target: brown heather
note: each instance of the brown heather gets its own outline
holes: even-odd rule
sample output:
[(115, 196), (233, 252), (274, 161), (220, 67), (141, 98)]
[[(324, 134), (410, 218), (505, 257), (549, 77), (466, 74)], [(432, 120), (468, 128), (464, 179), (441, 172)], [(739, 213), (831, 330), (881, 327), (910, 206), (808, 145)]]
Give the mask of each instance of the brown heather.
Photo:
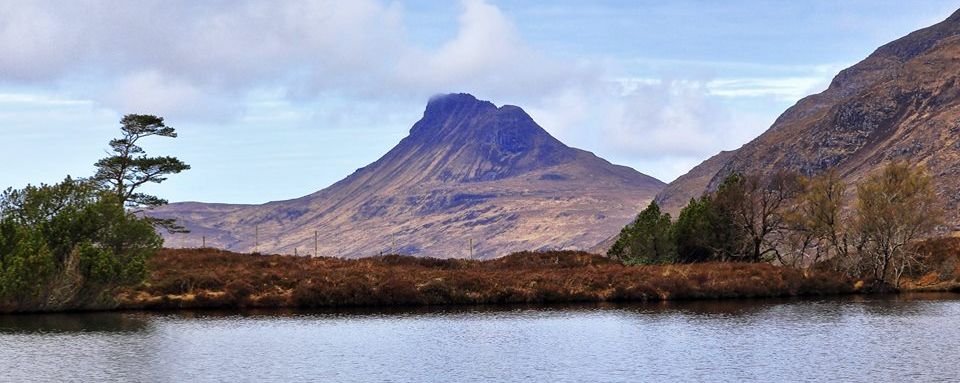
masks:
[(715, 263), (643, 266), (626, 266), (603, 257), (583, 252), (522, 252), (491, 260), (435, 259), (393, 255), (352, 260), (333, 258), (310, 258), (274, 255), (248, 255), (209, 249), (164, 250), (151, 260), (149, 281), (139, 288), (122, 292), (118, 300), (119, 308), (329, 307), (342, 306), (533, 303), (572, 302), (653, 301), (663, 300), (799, 296), (852, 293), (854, 282), (829, 272), (814, 272), (757, 263)]
[(925, 266), (921, 269), (910, 270), (910, 274), (906, 276), (902, 288), (911, 291), (945, 291), (960, 292), (960, 237), (946, 237), (923, 241), (916, 248)]

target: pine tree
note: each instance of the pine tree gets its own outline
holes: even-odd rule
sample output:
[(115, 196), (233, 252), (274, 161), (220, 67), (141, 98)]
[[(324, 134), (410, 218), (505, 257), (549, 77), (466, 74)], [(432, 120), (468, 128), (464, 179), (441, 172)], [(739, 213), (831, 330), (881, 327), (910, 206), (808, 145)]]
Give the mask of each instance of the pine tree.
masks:
[[(176, 138), (177, 134), (174, 128), (165, 125), (162, 117), (148, 115), (128, 114), (121, 119), (122, 137), (109, 141), (113, 154), (100, 160), (94, 165), (98, 168), (94, 179), (106, 189), (111, 190), (122, 205), (138, 213), (148, 209), (166, 204), (167, 200), (140, 192), (141, 187), (150, 183), (160, 183), (166, 180), (167, 175), (179, 173), (191, 167), (175, 157), (167, 156), (149, 157), (137, 143), (142, 139), (153, 136)], [(183, 228), (170, 219), (150, 218), (155, 226), (164, 228), (171, 232), (184, 232)]]

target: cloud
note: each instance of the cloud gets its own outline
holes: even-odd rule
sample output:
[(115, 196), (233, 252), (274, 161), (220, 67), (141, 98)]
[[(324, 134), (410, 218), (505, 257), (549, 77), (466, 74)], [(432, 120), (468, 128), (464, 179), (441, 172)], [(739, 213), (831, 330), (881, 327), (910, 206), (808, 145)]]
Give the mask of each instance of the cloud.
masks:
[(572, 91), (552, 99), (531, 110), (547, 126), (551, 126), (561, 135), (591, 134), (601, 138), (595, 144), (637, 158), (648, 158), (664, 156), (693, 156), (702, 158), (732, 144), (742, 143), (744, 139), (754, 136), (762, 127), (754, 120), (745, 126), (743, 116), (732, 113), (712, 89), (712, 81), (702, 81), (659, 79), (619, 79), (610, 82), (608, 89), (595, 88), (588, 92)]
[(177, 78), (170, 78), (156, 71), (144, 71), (130, 74), (117, 79), (112, 87), (101, 96), (101, 101), (125, 113), (152, 113), (179, 120), (208, 121), (224, 121), (235, 115), (242, 106), (238, 103), (224, 102), (230, 98), (222, 93), (213, 93), (207, 90)]
[(89, 105), (93, 103), (88, 100), (73, 99), (43, 95), (20, 93), (0, 93), (0, 105), (9, 104), (43, 106), (57, 106), (80, 105)]
[(734, 149), (761, 133), (771, 124), (776, 115), (756, 113), (730, 108), (725, 102), (728, 97), (717, 95), (712, 86), (715, 80), (657, 79), (619, 79), (606, 81), (606, 87), (574, 88), (536, 104), (528, 110), (535, 119), (564, 142), (576, 142), (585, 149), (599, 152), (606, 158), (615, 162), (629, 163), (644, 172), (666, 181), (672, 180), (698, 163), (722, 150)]
[(459, 27), (455, 36), (433, 52), (412, 49), (399, 62), (397, 75), (403, 85), (418, 89), (467, 89), (495, 98), (522, 98), (537, 97), (556, 92), (583, 81), (595, 80), (599, 75), (595, 66), (573, 63), (563, 63), (544, 56), (526, 44), (513, 23), (497, 7), (480, 0), (465, 0), (459, 19)]
[[(436, 50), (423, 49), (407, 39), (401, 6), (370, 0), (300, 0), (281, 2), (245, 1), (213, 1), (209, 2), (148, 0), (143, 2), (68, 2), (36, 1), (0, 6), (0, 74), (0, 83), (40, 85), (71, 81), (88, 90), (79, 96), (93, 98), (114, 109), (155, 105), (157, 110), (192, 117), (202, 117), (194, 101), (228, 97), (242, 103), (244, 92), (281, 87), (289, 98), (309, 100), (326, 93), (370, 95), (397, 95), (426, 97), (433, 93), (463, 89), (485, 94), (490, 97), (543, 94), (586, 75), (576, 67), (544, 57), (525, 44), (513, 23), (496, 7), (480, 0), (464, 0), (456, 35)], [(242, 107), (210, 108), (214, 118), (224, 117), (224, 110), (242, 111)]]
[[(578, 61), (548, 56), (525, 40), (515, 24), (500, 8), (482, 0), (463, 0), (452, 34), (432, 48), (421, 47), (407, 33), (403, 6), (376, 0), (204, 1), (180, 0), (106, 1), (80, 0), (68, 2), (40, 1), (0, 2), (0, 86), (72, 89), (63, 99), (94, 103), (120, 113), (156, 113), (177, 121), (266, 123), (304, 119), (303, 123), (334, 127), (400, 125), (411, 113), (396, 113), (399, 108), (407, 110), (434, 93), (466, 91), (497, 102), (522, 105), (546, 128), (562, 140), (635, 163), (670, 157), (671, 164), (654, 166), (673, 169), (744, 142), (767, 127), (765, 118), (731, 112), (722, 99), (752, 97), (796, 99), (823, 83), (821, 77), (800, 74), (786, 78), (711, 78), (703, 75), (669, 78), (621, 78), (622, 68), (600, 56)], [(678, 66), (676, 62), (653, 63), (666, 68)]]
[(783, 100), (797, 100), (812, 93), (824, 90), (829, 84), (830, 76), (819, 76), (769, 78), (747, 78), (715, 79), (706, 84), (711, 94), (727, 97), (773, 97)]
[[(43, 85), (69, 81), (83, 84), (88, 91), (83, 96), (99, 99), (113, 108), (126, 106), (116, 94), (137, 82), (157, 86), (157, 79), (173, 83), (153, 93), (227, 94), (265, 87), (283, 86), (293, 93), (307, 89), (317, 92), (355, 86), (380, 73), (389, 72), (406, 45), (399, 7), (368, 0), (337, 1), (329, 0), (308, 0), (283, 2), (241, 1), (220, 1), (198, 2), (183, 0), (164, 1), (149, 0), (141, 2), (78, 1), (74, 2), (32, 1), (0, 4), (0, 83), (23, 85)], [(162, 107), (176, 106), (169, 99), (159, 98)]]

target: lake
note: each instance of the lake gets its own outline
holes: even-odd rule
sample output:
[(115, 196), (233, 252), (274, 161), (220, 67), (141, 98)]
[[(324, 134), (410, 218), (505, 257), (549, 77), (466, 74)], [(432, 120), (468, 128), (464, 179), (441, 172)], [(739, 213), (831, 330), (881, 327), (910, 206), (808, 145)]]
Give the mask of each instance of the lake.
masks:
[(492, 307), (449, 307), (420, 309), (307, 312), (244, 312), (106, 313), (0, 316), (0, 381), (134, 381), (167, 382), (210, 381), (473, 382), (503, 381), (508, 382), (767, 381), (956, 381), (960, 375), (960, 295), (938, 294), (889, 298), (859, 297), (819, 300), (740, 300), (619, 305)]

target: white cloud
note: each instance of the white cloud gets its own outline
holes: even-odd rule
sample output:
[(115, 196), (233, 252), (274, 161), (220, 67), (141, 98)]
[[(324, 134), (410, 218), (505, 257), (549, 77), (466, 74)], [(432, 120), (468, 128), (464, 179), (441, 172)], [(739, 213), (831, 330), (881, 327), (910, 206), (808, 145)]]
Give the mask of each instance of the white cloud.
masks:
[[(139, 2), (70, 2), (36, 1), (0, 6), (0, 84), (50, 84), (69, 80), (87, 89), (81, 97), (98, 99), (116, 110), (128, 106), (129, 85), (151, 79), (174, 84), (149, 83), (162, 88), (148, 92), (171, 95), (174, 90), (186, 96), (222, 95), (242, 102), (235, 94), (280, 86), (293, 99), (313, 99), (324, 93), (426, 97), (437, 92), (466, 90), (497, 98), (541, 95), (597, 76), (596, 68), (549, 59), (526, 44), (511, 20), (496, 7), (481, 0), (463, 0), (456, 34), (438, 48), (426, 50), (409, 41), (404, 25), (401, 6), (372, 0), (298, 0), (282, 2), (244, 1), (197, 2), (185, 0)], [(179, 106), (194, 108), (190, 103), (147, 97), (136, 105), (156, 101), (164, 111)], [(183, 115), (199, 116), (194, 111)]]
[[(347, 2), (328, 0), (309, 0), (282, 2), (243, 1), (239, 2), (222, 1), (203, 2), (181, 1), (110, 2), (88, 1), (65, 2), (42, 1), (7, 3), (0, 5), (0, 76), (0, 84), (51, 84), (66, 80), (107, 84), (104, 88), (88, 85), (89, 97), (102, 98), (112, 107), (120, 107), (111, 88), (126, 88), (130, 82), (143, 81), (151, 76), (179, 84), (170, 86), (182, 92), (187, 84), (195, 91), (209, 94), (243, 91), (280, 84), (293, 93), (306, 91), (315, 92), (356, 85), (389, 71), (406, 46), (399, 7), (386, 5), (373, 0), (354, 0)], [(162, 106), (174, 106), (167, 99)]]
[(564, 63), (544, 56), (525, 43), (513, 23), (496, 7), (481, 0), (465, 0), (459, 19), (459, 29), (453, 38), (434, 51), (423, 51), (413, 47), (399, 62), (397, 76), (404, 86), (416, 89), (425, 89), (429, 91), (467, 89), (493, 98), (510, 99), (539, 98), (562, 90), (579, 82), (594, 80), (598, 75), (594, 66), (575, 63)]
[(213, 120), (222, 121), (236, 114), (241, 105), (237, 103), (225, 102), (230, 96), (211, 92), (180, 79), (168, 77), (156, 71), (148, 71), (134, 73), (117, 79), (113, 87), (101, 96), (101, 101), (124, 113), (145, 113), (162, 115), (177, 120), (193, 120), (198, 121)]
[(727, 97), (773, 97), (783, 100), (797, 100), (807, 95), (824, 90), (829, 84), (831, 77), (822, 75), (820, 76), (768, 78), (748, 78), (718, 79), (709, 81), (706, 85), (711, 94)]
[(591, 134), (601, 138), (595, 145), (617, 151), (635, 158), (649, 158), (663, 156), (694, 156), (699, 158), (743, 142), (765, 128), (764, 123), (754, 120), (748, 122), (745, 116), (731, 113), (719, 100), (707, 81), (640, 79), (619, 79), (612, 82), (615, 90), (597, 88), (590, 92), (568, 92), (530, 110), (543, 124), (559, 135)]
[(17, 104), (41, 106), (85, 105), (93, 105), (93, 102), (89, 100), (75, 99), (46, 95), (42, 95), (26, 93), (0, 93), (0, 105), (5, 104)]
[[(480, 97), (523, 106), (545, 127), (564, 141), (638, 164), (670, 159), (660, 177), (675, 177), (678, 164), (691, 164), (724, 148), (735, 147), (765, 128), (765, 119), (731, 112), (723, 105), (722, 98), (760, 97), (796, 100), (824, 83), (819, 73), (781, 78), (625, 78), (609, 79), (618, 68), (601, 58), (579, 61), (549, 57), (526, 42), (513, 21), (497, 7), (482, 0), (463, 0), (455, 32), (434, 49), (421, 48), (406, 35), (403, 7), (374, 0), (209, 1), (175, 0), (53, 2), (37, 1), (0, 3), (0, 84), (54, 88), (67, 83), (74, 94), (64, 99), (92, 100), (118, 113), (154, 113), (181, 121), (290, 121), (298, 118), (323, 125), (334, 126), (398, 124), (396, 116), (408, 117), (410, 113), (395, 113), (397, 105), (408, 108), (436, 92), (467, 91)], [(332, 98), (355, 100), (362, 106), (317, 104)], [(304, 113), (304, 105), (319, 109)]]

